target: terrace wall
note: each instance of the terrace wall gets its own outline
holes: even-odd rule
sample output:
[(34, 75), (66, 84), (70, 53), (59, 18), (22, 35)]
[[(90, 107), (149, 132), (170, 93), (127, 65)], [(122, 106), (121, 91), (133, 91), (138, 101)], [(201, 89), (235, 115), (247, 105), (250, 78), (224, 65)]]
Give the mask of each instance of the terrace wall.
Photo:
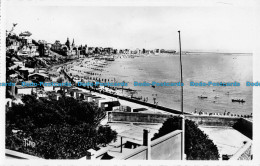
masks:
[[(156, 139), (151, 142), (151, 160), (181, 160), (182, 155), (181, 144), (181, 133), (182, 133), (179, 129), (168, 134)], [(133, 150), (133, 152), (121, 158), (119, 159), (129, 160), (147, 160), (149, 151), (147, 146), (142, 146)], [(115, 160), (117, 160), (120, 158), (115, 158)]]
[[(253, 131), (252, 126), (253, 128), (252, 122), (246, 119), (237, 117), (233, 117), (213, 116), (193, 115), (186, 115), (185, 118), (193, 121), (197, 124), (203, 126), (224, 126), (233, 127), (240, 132), (249, 138), (252, 139), (252, 133)], [(150, 123), (163, 123), (167, 118), (175, 115), (158, 114), (139, 113), (129, 112), (108, 112), (108, 121), (111, 122), (129, 122)]]
[(185, 117), (185, 118), (193, 121), (199, 125), (204, 126), (224, 126), (233, 127), (233, 125), (241, 118), (235, 117), (225, 117), (211, 116), (207, 116), (197, 115), (199, 116), (193, 115), (188, 115), (186, 116)]
[(126, 112), (108, 112), (108, 121), (111, 122), (116, 122), (120, 121), (125, 122), (135, 122), (152, 123), (163, 123), (166, 119), (170, 117), (169, 115), (161, 114), (150, 114), (144, 113)]

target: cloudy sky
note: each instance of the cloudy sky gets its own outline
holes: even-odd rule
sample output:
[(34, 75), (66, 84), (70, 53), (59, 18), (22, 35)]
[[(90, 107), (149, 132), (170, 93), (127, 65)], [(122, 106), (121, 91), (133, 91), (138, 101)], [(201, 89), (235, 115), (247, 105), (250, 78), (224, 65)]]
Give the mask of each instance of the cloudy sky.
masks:
[(13, 23), (18, 23), (15, 32), (18, 33), (27, 30), (33, 34), (32, 37), (37, 40), (42, 39), (52, 43), (57, 39), (64, 43), (68, 36), (71, 40), (74, 38), (76, 44), (87, 44), (90, 46), (100, 46), (105, 47), (109, 46), (117, 48), (146, 48), (150, 49), (157, 48), (173, 49), (178, 50), (178, 35), (177, 31), (181, 30), (183, 50), (215, 51), (226, 52), (252, 52), (252, 45), (254, 33), (254, 25), (255, 19), (254, 10), (250, 7), (245, 7), (227, 4), (216, 6), (175, 6), (167, 7), (145, 6), (49, 6), (45, 6), (39, 5), (35, 6), (27, 5), (21, 6), (8, 2), (6, 17), (7, 21), (6, 26), (9, 31)]

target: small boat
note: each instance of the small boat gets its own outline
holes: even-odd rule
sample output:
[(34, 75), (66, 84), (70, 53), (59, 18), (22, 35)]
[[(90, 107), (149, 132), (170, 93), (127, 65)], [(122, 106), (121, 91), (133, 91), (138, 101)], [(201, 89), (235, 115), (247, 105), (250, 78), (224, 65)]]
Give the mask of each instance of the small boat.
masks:
[(217, 94), (214, 98), (217, 99), (215, 98), (219, 98), (219, 96)]
[(246, 101), (242, 99), (232, 99), (232, 102), (238, 102), (241, 103), (239, 102), (243, 103)]
[(203, 95), (199, 96), (198, 97), (198, 98), (202, 99), (209, 98), (206, 96), (201, 96)]

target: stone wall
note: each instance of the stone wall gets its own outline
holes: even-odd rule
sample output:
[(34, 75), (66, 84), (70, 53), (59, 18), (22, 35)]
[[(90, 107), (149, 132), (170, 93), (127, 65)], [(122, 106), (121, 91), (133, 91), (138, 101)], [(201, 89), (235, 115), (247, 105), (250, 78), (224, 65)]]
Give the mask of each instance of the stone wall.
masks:
[(169, 115), (161, 114), (151, 114), (143, 113), (125, 112), (108, 112), (108, 121), (111, 122), (119, 122), (117, 121), (126, 122), (135, 122), (152, 123), (163, 123), (166, 119), (170, 117)]
[(188, 115), (186, 116), (185, 117), (185, 118), (193, 121), (199, 125), (204, 126), (224, 126), (233, 127), (233, 125), (241, 118), (235, 117), (229, 117), (213, 116), (208, 116), (196, 115), (198, 116), (194, 115)]
[[(108, 112), (108, 121), (111, 122), (119, 122), (117, 121), (126, 122), (132, 122), (151, 123), (162, 123), (168, 118), (175, 115), (158, 114), (144, 113), (120, 112)], [(185, 118), (193, 121), (199, 125), (208, 126), (227, 126), (231, 127), (241, 118), (235, 117), (222, 117), (212, 116), (192, 115), (186, 115)]]
[[(252, 139), (253, 126), (252, 122), (246, 119), (237, 117), (219, 116), (214, 116), (194, 115), (186, 115), (185, 118), (193, 121), (197, 124), (201, 126), (218, 126), (233, 127), (240, 132), (249, 138)], [(123, 112), (108, 112), (108, 121), (111, 122), (128, 122), (149, 123), (163, 123), (165, 120), (174, 115), (158, 114), (139, 113)]]

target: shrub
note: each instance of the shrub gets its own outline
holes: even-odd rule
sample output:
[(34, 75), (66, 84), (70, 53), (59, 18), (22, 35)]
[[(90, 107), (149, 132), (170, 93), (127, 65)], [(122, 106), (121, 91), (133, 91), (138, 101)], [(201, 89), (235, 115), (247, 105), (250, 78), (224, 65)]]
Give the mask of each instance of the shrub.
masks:
[[(115, 141), (118, 134), (109, 127), (100, 125), (100, 122), (106, 115), (105, 111), (99, 108), (92, 103), (82, 102), (78, 101), (73, 98), (63, 96), (59, 101), (53, 100), (44, 100), (46, 101), (37, 100), (34, 96), (26, 95), (22, 98), (23, 104), (14, 104), (10, 110), (6, 112), (6, 148), (16, 150), (48, 159), (77, 159), (86, 155), (86, 151), (91, 148), (96, 149), (100, 145), (105, 145), (114, 140)], [(36, 144), (35, 148), (25, 148), (21, 143), (25, 137), (20, 136), (26, 136), (26, 138), (30, 137)], [(18, 138), (16, 134), (11, 131), (15, 129), (21, 130)]]
[[(206, 134), (200, 130), (195, 122), (186, 119), (185, 122), (185, 149), (186, 159), (189, 160), (217, 160), (219, 159), (219, 155), (217, 147), (213, 142), (214, 141), (210, 140)], [(168, 119), (164, 122), (162, 127), (160, 128), (158, 133), (156, 133), (152, 139), (155, 139), (167, 134), (173, 131), (177, 130), (181, 130), (181, 123), (182, 121), (180, 117), (173, 117)]]

